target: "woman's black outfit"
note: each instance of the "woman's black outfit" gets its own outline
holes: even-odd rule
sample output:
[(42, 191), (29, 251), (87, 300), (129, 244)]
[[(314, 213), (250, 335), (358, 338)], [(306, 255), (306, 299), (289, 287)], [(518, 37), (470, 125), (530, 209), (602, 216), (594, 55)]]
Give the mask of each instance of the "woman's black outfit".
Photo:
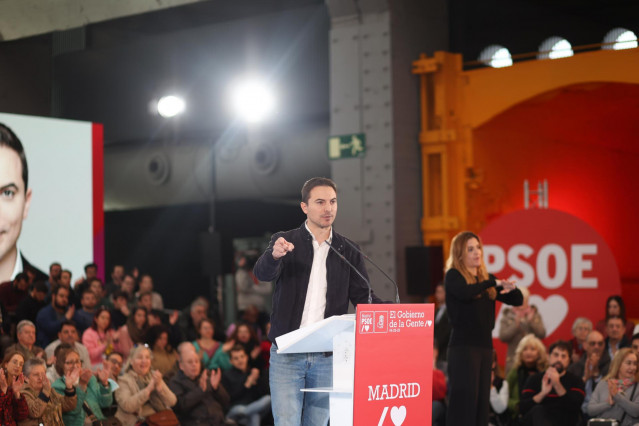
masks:
[(517, 288), (505, 294), (500, 294), (502, 287), (496, 285), (496, 278), (491, 275), (488, 280), (469, 285), (461, 273), (455, 269), (449, 269), (446, 274), (445, 280), (446, 294), (446, 304), (452, 329), (448, 352), (449, 392), (449, 402), (447, 414), (447, 425), (454, 426), (487, 425), (489, 416), (492, 357), (492, 331), (495, 320), (495, 301), (491, 300), (486, 290), (495, 286), (497, 293), (497, 300), (510, 305), (518, 306), (523, 303), (523, 295)]

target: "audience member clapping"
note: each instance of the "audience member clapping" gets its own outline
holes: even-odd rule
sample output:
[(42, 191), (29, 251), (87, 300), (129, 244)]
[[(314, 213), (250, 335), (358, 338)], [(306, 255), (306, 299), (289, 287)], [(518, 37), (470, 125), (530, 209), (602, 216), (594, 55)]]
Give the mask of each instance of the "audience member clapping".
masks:
[(230, 405), (230, 398), (224, 386), (220, 383), (222, 374), (220, 369), (208, 371), (202, 368), (200, 358), (190, 343), (182, 343), (179, 348), (179, 371), (169, 382), (169, 386), (176, 396), (177, 400), (174, 410), (181, 424), (185, 426), (196, 425), (208, 425), (215, 426), (225, 424), (225, 414), (228, 410)]
[(623, 348), (618, 351), (611, 363), (609, 374), (598, 383), (587, 407), (589, 416), (618, 420), (620, 426), (630, 426), (639, 423), (639, 392), (637, 392), (637, 354), (630, 348)]
[(63, 322), (73, 318), (75, 311), (75, 306), (69, 304), (69, 290), (62, 285), (55, 287), (52, 291), (52, 299), (51, 304), (46, 306), (40, 310), (36, 318), (37, 334), (37, 341), (40, 346), (45, 347), (51, 342), (55, 340)]
[(87, 410), (93, 414), (87, 420), (105, 420), (102, 409), (111, 406), (113, 399), (112, 392), (108, 379), (108, 371), (101, 369), (97, 370), (97, 379), (90, 369), (82, 367), (79, 354), (73, 346), (63, 343), (56, 350), (55, 369), (60, 376), (52, 385), (53, 389), (61, 395), (65, 395), (69, 392), (67, 382), (75, 384), (76, 380), (67, 380), (67, 376), (75, 377), (80, 376), (74, 388), (77, 396), (77, 402), (75, 408), (63, 414), (63, 418), (65, 426), (83, 426), (88, 417)]
[(91, 326), (96, 312), (97, 300), (96, 294), (89, 288), (87, 283), (87, 288), (82, 292), (80, 301), (81, 307), (75, 311), (73, 319), (76, 323), (80, 336)]
[(210, 370), (221, 368), (224, 370), (231, 368), (230, 360), (228, 353), (235, 343), (230, 340), (223, 344), (214, 339), (214, 322), (210, 319), (206, 318), (201, 320), (198, 326), (198, 332), (199, 338), (192, 342), (196, 351), (199, 355), (202, 361), (203, 368)]
[(136, 307), (132, 312), (128, 319), (126, 324), (120, 328), (116, 334), (115, 343), (115, 349), (126, 357), (129, 356), (129, 353), (135, 344), (144, 344), (146, 333), (148, 329), (147, 310), (141, 307)]
[(523, 417), (523, 425), (549, 425), (556, 426), (575, 425), (581, 416), (581, 407), (584, 397), (584, 384), (580, 378), (566, 371), (571, 359), (571, 347), (568, 342), (560, 340), (552, 344), (549, 351), (549, 366), (546, 371), (535, 374), (529, 378), (521, 392), (520, 410)]
[(246, 422), (252, 426), (259, 426), (262, 418), (271, 410), (271, 398), (269, 394), (267, 371), (261, 372), (256, 368), (251, 368), (249, 362), (249, 357), (242, 345), (235, 345), (231, 350), (231, 360), (232, 368), (222, 373), (222, 382), (230, 397), (231, 401), (231, 407), (227, 416), (230, 419), (240, 422)]
[(82, 342), (89, 352), (92, 368), (100, 367), (104, 360), (105, 352), (113, 350), (114, 332), (111, 328), (111, 318), (109, 310), (105, 307), (100, 307), (96, 312), (90, 327), (86, 329), (82, 336)]
[(125, 325), (127, 320), (130, 315), (131, 311), (129, 308), (128, 299), (128, 294), (120, 290), (116, 290), (112, 295), (113, 305), (111, 312), (112, 326), (116, 330)]
[(177, 398), (165, 383), (160, 372), (151, 369), (152, 357), (151, 350), (145, 345), (138, 345), (131, 350), (129, 361), (118, 383), (120, 387), (115, 392), (118, 408), (116, 416), (124, 425), (133, 425), (154, 414), (168, 410), (176, 404)]
[(523, 305), (514, 307), (508, 307), (503, 310), (503, 315), (500, 324), (499, 336), (500, 340), (508, 344), (508, 350), (506, 360), (506, 370), (509, 371), (514, 363), (515, 353), (520, 340), (527, 334), (534, 334), (537, 338), (542, 339), (546, 336), (546, 331), (541, 317), (536, 307), (528, 304), (530, 295), (529, 290), (525, 287), (521, 287), (520, 290), (523, 296)]
[(572, 348), (572, 362), (574, 363), (580, 360), (586, 349), (585, 345), (587, 336), (593, 330), (592, 323), (589, 319), (583, 317), (579, 317), (575, 319), (572, 328), (572, 333), (573, 337), (570, 341)]
[(145, 274), (140, 277), (139, 286), (139, 292), (135, 295), (138, 296), (144, 293), (151, 293), (151, 301), (152, 307), (148, 310), (153, 309), (163, 310), (164, 306), (163, 299), (161, 295), (153, 290), (154, 286), (152, 277), (148, 274)]
[[(79, 338), (75, 324), (72, 320), (66, 320), (61, 325), (57, 335), (59, 337), (45, 348), (46, 358), (49, 364), (53, 364), (55, 359), (55, 350), (59, 347), (61, 343), (65, 343), (75, 347), (76, 351), (79, 353), (81, 362), (83, 368), (91, 368), (91, 362), (89, 353), (87, 349), (83, 344), (79, 342)], [(59, 378), (59, 376), (54, 365), (47, 369), (47, 376), (52, 383)]]
[(157, 326), (150, 327), (147, 333), (147, 341), (152, 350), (153, 359), (152, 360), (152, 369), (160, 371), (163, 377), (168, 381), (177, 371), (177, 364), (178, 356), (176, 352), (169, 344), (168, 331), (166, 327), (162, 325), (155, 325)]
[(260, 343), (252, 327), (245, 323), (239, 323), (236, 328), (229, 338), (229, 341), (235, 342), (237, 344), (241, 345), (249, 356), (249, 362), (251, 366), (262, 370), (265, 366), (263, 358), (261, 356), (261, 348)]
[(28, 406), (25, 397), (21, 394), (25, 381), (22, 371), (24, 363), (24, 357), (21, 353), (14, 351), (6, 351), (0, 370), (0, 425), (15, 425), (17, 421), (25, 420), (28, 416)]
[(625, 319), (620, 316), (611, 316), (606, 319), (606, 328), (607, 336), (605, 340), (606, 342), (606, 351), (612, 360), (617, 351), (622, 348), (630, 346), (629, 338), (628, 340), (624, 334), (625, 326)]
[(529, 377), (546, 370), (548, 363), (546, 349), (542, 342), (532, 334), (524, 336), (519, 343), (515, 353), (515, 359), (513, 367), (508, 373), (506, 378), (509, 389), (509, 395), (508, 408), (511, 415), (514, 419), (518, 418), (520, 413), (519, 407), (521, 391)]
[(49, 381), (46, 376), (46, 364), (44, 360), (38, 358), (34, 358), (26, 362), (24, 366), (24, 373), (28, 384), (24, 387), (22, 392), (27, 402), (29, 414), (27, 419), (19, 422), (19, 426), (36, 426), (40, 425), (55, 426), (64, 426), (63, 414), (74, 409), (77, 404), (77, 397), (74, 383), (79, 380), (79, 369), (75, 369), (69, 375), (65, 377), (65, 394), (60, 396), (57, 392), (53, 392)]

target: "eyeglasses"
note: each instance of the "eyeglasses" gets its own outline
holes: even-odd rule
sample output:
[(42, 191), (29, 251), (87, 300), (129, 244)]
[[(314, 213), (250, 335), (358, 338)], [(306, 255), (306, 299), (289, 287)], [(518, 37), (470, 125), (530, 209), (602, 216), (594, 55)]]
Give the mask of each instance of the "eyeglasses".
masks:
[(70, 361), (65, 361), (64, 365), (79, 365), (81, 364), (81, 360), (74, 360)]
[(603, 341), (598, 341), (594, 342), (588, 342), (590, 346), (604, 346), (605, 342)]

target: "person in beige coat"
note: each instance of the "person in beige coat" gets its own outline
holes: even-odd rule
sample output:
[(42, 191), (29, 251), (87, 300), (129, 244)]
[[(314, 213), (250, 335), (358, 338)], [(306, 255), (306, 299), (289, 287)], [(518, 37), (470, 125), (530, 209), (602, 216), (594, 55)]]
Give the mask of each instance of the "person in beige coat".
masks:
[(131, 350), (129, 362), (118, 382), (120, 387), (114, 392), (118, 405), (116, 416), (124, 426), (134, 425), (139, 421), (144, 420), (149, 416), (158, 412), (169, 409), (175, 405), (177, 401), (175, 394), (171, 391), (165, 383), (160, 372), (156, 370), (151, 371), (152, 352), (146, 345), (138, 345)]
[(510, 371), (514, 362), (516, 349), (521, 339), (528, 334), (534, 334), (537, 338), (542, 339), (546, 336), (546, 331), (540, 314), (535, 306), (528, 305), (530, 293), (526, 287), (521, 287), (520, 290), (524, 298), (523, 304), (521, 306), (504, 309), (500, 323), (499, 338), (503, 342), (508, 344), (505, 371)]

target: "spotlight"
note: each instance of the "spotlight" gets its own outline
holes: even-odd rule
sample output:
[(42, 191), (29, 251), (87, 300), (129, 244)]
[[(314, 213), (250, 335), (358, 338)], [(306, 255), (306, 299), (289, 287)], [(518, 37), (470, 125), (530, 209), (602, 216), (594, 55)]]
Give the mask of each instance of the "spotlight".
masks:
[(176, 96), (170, 95), (161, 98), (157, 103), (157, 110), (159, 114), (163, 117), (168, 118), (173, 117), (180, 114), (184, 112), (185, 108), (185, 104), (184, 100)]
[(250, 79), (236, 84), (232, 89), (231, 96), (232, 106), (236, 114), (248, 122), (255, 123), (262, 121), (274, 111), (275, 107), (275, 97), (270, 87), (260, 80), (254, 79)]

